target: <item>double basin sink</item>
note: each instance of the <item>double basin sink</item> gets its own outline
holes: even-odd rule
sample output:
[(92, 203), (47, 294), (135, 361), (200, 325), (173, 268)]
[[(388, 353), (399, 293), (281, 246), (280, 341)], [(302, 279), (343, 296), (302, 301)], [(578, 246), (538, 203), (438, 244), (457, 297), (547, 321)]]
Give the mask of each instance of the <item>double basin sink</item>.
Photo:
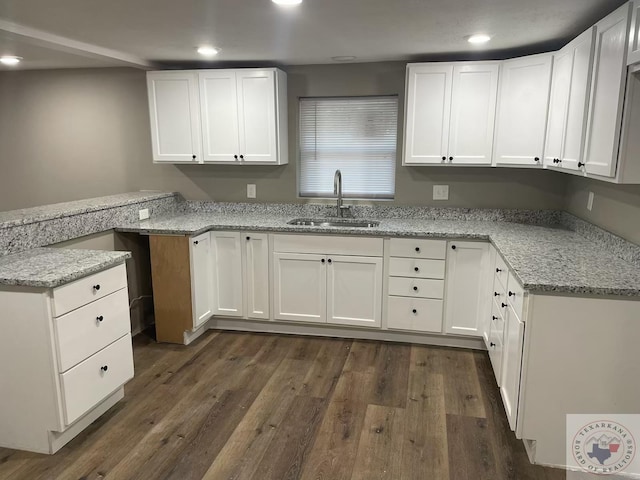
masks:
[(299, 226), (322, 227), (332, 227), (355, 228), (371, 228), (379, 226), (379, 222), (376, 221), (366, 220), (349, 219), (339, 218), (320, 219), (302, 218), (297, 218), (287, 222), (287, 224)]

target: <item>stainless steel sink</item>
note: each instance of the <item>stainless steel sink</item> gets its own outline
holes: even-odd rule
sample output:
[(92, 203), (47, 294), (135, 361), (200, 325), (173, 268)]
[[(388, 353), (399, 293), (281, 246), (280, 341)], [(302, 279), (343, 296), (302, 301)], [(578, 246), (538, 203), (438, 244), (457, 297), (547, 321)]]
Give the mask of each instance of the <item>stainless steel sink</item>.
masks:
[(330, 218), (332, 219), (320, 219), (298, 218), (287, 222), (290, 225), (320, 227), (333, 227), (356, 228), (371, 228), (379, 226), (379, 222), (368, 220), (346, 219)]

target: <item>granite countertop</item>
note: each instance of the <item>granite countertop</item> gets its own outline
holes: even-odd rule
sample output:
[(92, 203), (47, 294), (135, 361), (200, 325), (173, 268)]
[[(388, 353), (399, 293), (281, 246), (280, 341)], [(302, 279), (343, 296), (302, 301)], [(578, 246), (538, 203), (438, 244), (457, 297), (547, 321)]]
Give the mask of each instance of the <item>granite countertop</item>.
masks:
[(261, 212), (257, 214), (235, 212), (231, 214), (201, 212), (171, 215), (122, 226), (116, 230), (146, 234), (194, 235), (211, 230), (237, 230), (345, 235), (381, 236), (487, 240), (492, 242), (508, 264), (524, 288), (533, 293), (564, 293), (596, 295), (640, 296), (640, 268), (614, 255), (604, 248), (574, 232), (560, 228), (504, 222), (473, 220), (441, 220), (380, 218), (380, 226), (372, 228), (314, 227), (286, 225), (293, 216)]
[(0, 284), (6, 285), (51, 288), (64, 284), (119, 264), (132, 257), (130, 252), (69, 249), (55, 248), (36, 248), (26, 251), (0, 257)]
[(0, 228), (5, 228), (38, 222), (111, 208), (165, 198), (177, 195), (176, 193), (166, 192), (143, 192), (133, 192), (67, 202), (9, 211), (4, 212), (0, 212)]

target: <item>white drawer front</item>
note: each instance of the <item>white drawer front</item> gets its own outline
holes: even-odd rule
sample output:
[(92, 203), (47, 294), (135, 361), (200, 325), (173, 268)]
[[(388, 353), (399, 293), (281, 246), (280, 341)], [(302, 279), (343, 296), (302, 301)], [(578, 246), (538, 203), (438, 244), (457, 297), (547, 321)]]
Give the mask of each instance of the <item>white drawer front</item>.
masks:
[(519, 319), (523, 321), (524, 292), (524, 290), (516, 279), (514, 275), (510, 271), (509, 275), (507, 293), (508, 302), (513, 308)]
[(302, 253), (328, 255), (383, 256), (383, 238), (324, 236), (314, 235), (273, 235), (273, 251), (281, 253)]
[(54, 320), (56, 333), (59, 371), (63, 372), (130, 332), (129, 301), (127, 287), (55, 319)]
[(440, 259), (444, 260), (446, 255), (446, 241), (438, 240), (410, 239), (392, 238), (390, 241), (390, 255), (397, 257), (427, 258), (430, 259)]
[(496, 282), (494, 279), (494, 288), (497, 289), (498, 287), (498, 282), (502, 287), (504, 289), (506, 289), (508, 278), (509, 270), (506, 264), (502, 258), (499, 253), (496, 253), (496, 258), (494, 271)]
[(131, 340), (132, 335), (128, 334), (121, 338), (60, 376), (63, 398), (63, 408), (66, 424), (69, 425), (91, 409), (133, 377), (133, 356)]
[(107, 270), (88, 276), (54, 289), (53, 292), (53, 315), (57, 317), (100, 298), (104, 297), (127, 286), (126, 268), (124, 263)]
[(444, 280), (395, 277), (389, 277), (389, 295), (439, 299), (443, 299), (444, 289)]
[(389, 275), (392, 276), (419, 278), (444, 279), (445, 269), (445, 260), (439, 260), (417, 259), (411, 258), (389, 258)]
[(443, 300), (389, 296), (388, 301), (387, 326), (391, 329), (397, 329), (427, 332), (434, 332), (438, 333), (442, 332), (443, 308)]
[(507, 294), (506, 287), (503, 287), (499, 280), (494, 280), (494, 289), (491, 294), (495, 302), (499, 305), (507, 303)]
[(495, 331), (499, 336), (499, 338), (502, 338), (504, 330), (504, 310), (506, 309), (500, 307), (496, 302), (492, 302), (491, 323), (491, 332)]

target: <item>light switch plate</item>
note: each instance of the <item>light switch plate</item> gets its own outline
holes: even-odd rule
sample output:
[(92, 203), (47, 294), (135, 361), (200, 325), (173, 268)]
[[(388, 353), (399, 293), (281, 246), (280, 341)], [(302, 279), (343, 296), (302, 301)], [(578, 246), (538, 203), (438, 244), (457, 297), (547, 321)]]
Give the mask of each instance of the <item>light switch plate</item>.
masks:
[(256, 185), (254, 184), (247, 184), (247, 198), (250, 198), (255, 199), (256, 197)]
[(594, 197), (594, 192), (589, 192), (587, 206), (587, 210), (590, 211), (591, 211), (593, 207)]
[(149, 219), (150, 215), (148, 207), (144, 209), (140, 209), (139, 212), (139, 220), (144, 220)]
[(433, 188), (433, 200), (448, 200), (449, 198), (449, 186), (447, 185), (434, 185)]

